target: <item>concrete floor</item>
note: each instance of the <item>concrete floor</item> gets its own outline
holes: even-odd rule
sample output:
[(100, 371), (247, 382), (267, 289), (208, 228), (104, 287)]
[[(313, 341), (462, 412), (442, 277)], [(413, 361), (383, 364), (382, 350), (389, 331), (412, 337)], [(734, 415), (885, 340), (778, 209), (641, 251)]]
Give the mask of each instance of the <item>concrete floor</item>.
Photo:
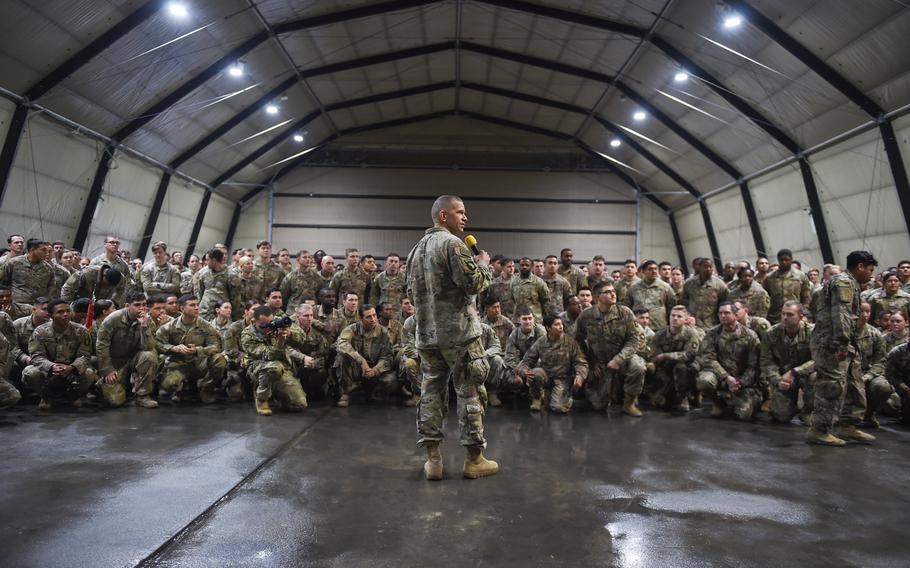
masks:
[(835, 449), (806, 446), (801, 427), (710, 420), (700, 411), (682, 417), (650, 411), (642, 420), (582, 412), (570, 416), (534, 415), (516, 406), (492, 410), (487, 416), (488, 455), (502, 464), (499, 476), (472, 481), (460, 478), (462, 451), (454, 444), (456, 423), (450, 417), (444, 455), (446, 479), (434, 484), (422, 480), (422, 453), (415, 446), (414, 409), (384, 405), (356, 405), (347, 409), (315, 406), (304, 413), (260, 418), (247, 406), (164, 407), (155, 411), (82, 409), (43, 415), (28, 407), (0, 413), (0, 562), (4, 566), (390, 566), (582, 566), (889, 567), (910, 565), (906, 536), (910, 497), (910, 431), (889, 425), (879, 432), (879, 444)]

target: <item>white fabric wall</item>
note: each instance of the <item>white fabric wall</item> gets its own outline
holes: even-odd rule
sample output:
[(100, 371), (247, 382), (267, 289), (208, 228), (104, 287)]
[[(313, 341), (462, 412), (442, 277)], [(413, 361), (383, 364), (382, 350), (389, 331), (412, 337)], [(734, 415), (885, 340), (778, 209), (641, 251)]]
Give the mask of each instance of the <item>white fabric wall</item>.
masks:
[[(488, 197), (567, 199), (634, 199), (630, 191), (611, 175), (595, 174), (428, 170), (344, 169), (312, 168), (295, 171), (277, 184), (274, 211), (274, 224), (341, 225), (388, 225), (406, 227), (426, 227), (430, 224), (429, 209), (435, 195), (454, 192), (465, 198), (469, 215), (468, 233), (474, 231), (483, 248), (512, 257), (524, 255), (542, 257), (566, 246), (573, 248), (577, 260), (588, 260), (597, 254), (618, 262), (635, 255), (635, 235), (594, 235), (563, 233), (533, 233), (535, 229), (555, 230), (635, 230), (635, 204), (470, 201), (472, 197)], [(321, 249), (337, 255), (350, 245), (381, 257), (391, 250), (406, 254), (422, 233), (422, 229), (388, 230), (367, 230), (355, 228), (289, 228), (276, 226), (273, 230), (274, 247)], [(263, 195), (243, 211), (233, 247), (250, 246), (267, 234), (268, 196)], [(673, 248), (666, 217), (658, 211), (656, 217), (647, 212), (656, 225), (642, 249), (665, 257)], [(350, 194), (427, 196), (423, 199), (354, 199), (323, 197), (284, 197), (281, 193)], [(526, 229), (530, 232), (498, 232), (478, 229)], [(651, 210), (653, 206), (643, 202), (642, 210)]]
[(189, 241), (194, 221), (203, 197), (203, 190), (184, 181), (172, 177), (153, 233), (151, 242), (153, 243), (159, 240), (169, 243), (169, 251), (184, 251)]
[(663, 211), (643, 200), (641, 210), (640, 248), (641, 256), (640, 260), (650, 259), (658, 262), (667, 261), (674, 265), (678, 265), (680, 261), (673, 239), (668, 217)]
[(235, 204), (222, 196), (216, 194), (212, 196), (209, 202), (200, 232), (197, 241), (195, 249), (199, 255), (209, 249), (216, 243), (224, 243), (225, 239), (233, 213)]

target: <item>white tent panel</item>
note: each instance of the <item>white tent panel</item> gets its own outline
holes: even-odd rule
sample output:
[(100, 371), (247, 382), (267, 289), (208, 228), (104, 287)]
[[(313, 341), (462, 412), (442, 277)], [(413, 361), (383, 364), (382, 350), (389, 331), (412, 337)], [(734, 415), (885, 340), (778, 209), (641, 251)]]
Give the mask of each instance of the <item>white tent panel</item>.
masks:
[(822, 261), (814, 226), (808, 213), (808, 203), (801, 174), (797, 165), (791, 165), (770, 175), (750, 182), (754, 202), (768, 253), (773, 257), (778, 249), (787, 248), (793, 252), (795, 258), (801, 261), (804, 266), (819, 266)]
[(5, 139), (11, 118), (16, 106), (13, 102), (8, 99), (0, 97), (0, 139)]
[(754, 242), (745, 209), (738, 189), (727, 192), (712, 200), (706, 201), (722, 258), (726, 261), (745, 260), (754, 261), (755, 251)]
[(190, 238), (192, 227), (202, 199), (204, 190), (179, 179), (172, 178), (161, 207), (161, 211), (152, 236), (152, 243), (160, 240), (169, 244), (168, 251), (183, 250)]
[(642, 201), (641, 210), (640, 250), (641, 256), (640, 260), (651, 259), (659, 262), (666, 261), (675, 265), (679, 264), (679, 257), (674, 244), (668, 216), (662, 211), (646, 201)]
[(253, 201), (246, 206), (241, 213), (234, 239), (230, 246), (232, 248), (245, 247), (251, 247), (255, 248), (257, 242), (267, 237), (269, 233), (268, 222), (268, 198), (266, 194), (262, 193)]
[(27, 238), (38, 237), (48, 240), (60, 240), (72, 244), (103, 146), (78, 135), (74, 135), (68, 130), (37, 115), (31, 115), (24, 130), (6, 188), (0, 215), (0, 225), (5, 233), (20, 232)]
[[(708, 239), (705, 233), (703, 220), (700, 209), (697, 205), (693, 205), (676, 212), (676, 218), (677, 226), (679, 231), (687, 261), (691, 264), (692, 259), (699, 257), (712, 257)], [(686, 273), (691, 271), (690, 267), (686, 267)]]
[(101, 194), (101, 198), (92, 221), (83, 254), (97, 255), (102, 251), (105, 235), (113, 235), (119, 237), (121, 250), (136, 252), (162, 172), (125, 156), (121, 153), (117, 153), (112, 161), (110, 170)]
[(212, 195), (207, 208), (203, 223), (196, 244), (195, 249), (200, 256), (205, 251), (210, 249), (216, 243), (224, 243), (234, 209), (234, 204), (224, 197), (217, 195)]

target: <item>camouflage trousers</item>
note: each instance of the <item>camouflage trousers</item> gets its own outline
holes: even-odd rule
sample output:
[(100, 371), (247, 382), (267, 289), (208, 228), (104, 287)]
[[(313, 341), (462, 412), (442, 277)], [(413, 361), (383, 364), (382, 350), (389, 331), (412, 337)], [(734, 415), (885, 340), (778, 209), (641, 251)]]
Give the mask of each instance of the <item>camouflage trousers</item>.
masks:
[(650, 401), (656, 408), (672, 408), (687, 399), (694, 386), (693, 382), (694, 370), (691, 365), (683, 362), (669, 361), (654, 364), (655, 368), (654, 373), (651, 378), (649, 392)]
[(97, 380), (97, 375), (94, 369), (88, 366), (83, 374), (54, 375), (47, 371), (42, 370), (38, 365), (29, 365), (23, 371), (23, 381), (29, 385), (41, 398), (48, 401), (55, 398), (63, 398), (69, 400), (76, 400), (84, 396), (90, 387)]
[(900, 419), (903, 424), (910, 424), (910, 389), (906, 388), (906, 384), (901, 384), (896, 389), (900, 399)]
[(306, 395), (299, 381), (293, 374), (289, 366), (279, 361), (252, 361), (247, 368), (248, 374), (256, 387), (255, 396), (257, 401), (267, 402), (274, 398), (280, 402), (287, 411), (299, 411), (307, 406)]
[(302, 387), (307, 396), (314, 397), (317, 399), (328, 398), (331, 385), (329, 373), (328, 369), (322, 368), (306, 368), (302, 365), (298, 365), (295, 375), (299, 380)]
[(708, 397), (712, 397), (724, 411), (731, 411), (738, 420), (751, 421), (760, 409), (763, 399), (762, 388), (754, 387), (744, 387), (734, 393), (729, 390), (726, 380), (721, 380), (714, 371), (702, 370), (695, 381), (698, 392)]
[(0, 408), (5, 408), (14, 406), (21, 399), (21, 395), (18, 389), (4, 378), (0, 378)]
[[(119, 407), (125, 404), (128, 392), (134, 393), (140, 397), (150, 396), (154, 388), (158, 364), (158, 354), (150, 351), (139, 351), (131, 359), (124, 359), (112, 360), (112, 364), (119, 374), (119, 380), (110, 386), (104, 381), (104, 377), (99, 377), (96, 386), (100, 391), (106, 404), (113, 407)], [(136, 376), (134, 384), (132, 379), (134, 372)]]
[(866, 396), (858, 357), (851, 347), (846, 358), (841, 361), (837, 360), (835, 352), (825, 348), (812, 347), (812, 355), (815, 363), (816, 379), (814, 402), (810, 425), (818, 431), (831, 432), (838, 421), (846, 425), (854, 425), (863, 419), (866, 407)]
[(224, 375), (227, 365), (227, 361), (223, 354), (217, 353), (203, 359), (196, 359), (192, 361), (166, 361), (164, 368), (164, 374), (160, 387), (162, 391), (173, 394), (178, 393), (184, 389), (186, 381), (195, 379), (195, 386), (200, 393), (208, 393), (214, 395), (215, 387), (218, 382)]
[(395, 371), (389, 370), (377, 376), (369, 378), (363, 376), (361, 365), (348, 356), (339, 353), (340, 364), (339, 369), (339, 379), (341, 394), (349, 394), (354, 391), (359, 390), (370, 396), (387, 396), (392, 395), (398, 391), (399, 382)]
[(608, 362), (595, 361), (590, 364), (590, 372), (584, 388), (585, 395), (594, 410), (603, 410), (609, 406), (614, 391), (618, 390), (620, 385), (613, 386), (615, 381), (621, 381), (622, 391), (627, 395), (637, 397), (642, 393), (645, 371), (645, 362), (640, 356), (634, 355), (621, 364), (619, 371), (612, 371), (607, 366)]
[(803, 394), (803, 405), (802, 412), (804, 416), (810, 416), (813, 406), (816, 377), (815, 372), (807, 376), (800, 376), (796, 377), (789, 389), (785, 391), (780, 390), (778, 386), (780, 380), (780, 376), (767, 378), (771, 388), (770, 414), (773, 420), (785, 423), (790, 422), (800, 411), (798, 404), (800, 390)]
[(397, 360), (398, 366), (398, 373), (401, 380), (413, 395), (419, 395), (420, 391), (420, 363), (418, 359), (404, 356), (400, 356)]
[(867, 406), (866, 415), (870, 416), (877, 412), (881, 411), (888, 403), (891, 396), (895, 393), (895, 389), (884, 376), (878, 375), (870, 377), (865, 383), (865, 389), (867, 400)]
[(419, 349), (422, 375), (421, 396), (417, 412), (418, 445), (423, 446), (428, 442), (444, 440), (444, 421), (448, 411), (448, 383), (452, 380), (456, 394), (461, 446), (485, 445), (483, 422), (483, 406), (478, 392), (489, 373), (490, 366), (479, 337), (464, 347), (447, 349)]
[(572, 386), (573, 388), (574, 377), (549, 377), (543, 368), (536, 368), (531, 369), (532, 377), (529, 383), (529, 388), (532, 401), (543, 397), (547, 389), (549, 389), (549, 398), (548, 405), (551, 411), (559, 413), (568, 413), (572, 407), (573, 399)]

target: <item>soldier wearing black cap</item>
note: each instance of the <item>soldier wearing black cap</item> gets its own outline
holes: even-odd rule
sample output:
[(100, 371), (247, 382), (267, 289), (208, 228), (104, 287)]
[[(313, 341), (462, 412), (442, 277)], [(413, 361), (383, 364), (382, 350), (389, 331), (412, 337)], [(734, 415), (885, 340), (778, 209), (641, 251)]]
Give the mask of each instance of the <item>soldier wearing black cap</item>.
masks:
[[(846, 444), (844, 438), (854, 441), (867, 443), (873, 441), (874, 437), (857, 429), (856, 425), (864, 416), (866, 401), (860, 360), (857, 348), (857, 321), (860, 316), (860, 290), (873, 277), (877, 261), (869, 251), (853, 251), (847, 257), (846, 271), (832, 277), (822, 289), (815, 314), (816, 324), (811, 341), (811, 351), (817, 375), (813, 409), (810, 419), (810, 428), (807, 434), (807, 442), (833, 446), (842, 446)], [(833, 435), (835, 423), (839, 424), (838, 436)]]

